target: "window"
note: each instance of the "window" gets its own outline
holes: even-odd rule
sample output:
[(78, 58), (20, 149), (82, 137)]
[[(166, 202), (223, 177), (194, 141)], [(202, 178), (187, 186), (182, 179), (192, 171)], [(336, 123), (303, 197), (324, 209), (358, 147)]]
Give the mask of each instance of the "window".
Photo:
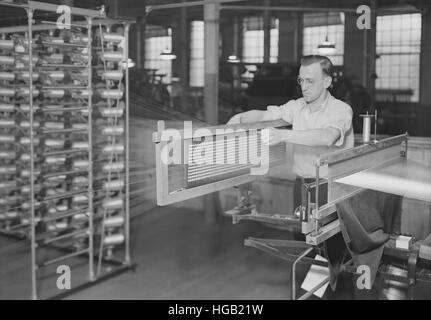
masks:
[(277, 63), (278, 61), (278, 54), (279, 34), (279, 20), (277, 19), (273, 19), (272, 23), (273, 27), (271, 27), (270, 34), (270, 62), (273, 63)]
[[(419, 102), (420, 47), (421, 43), (421, 14), (412, 14), (390, 15), (377, 17), (376, 33), (376, 49), (378, 58), (376, 61), (376, 69), (377, 77), (376, 81), (377, 95), (377, 99), (381, 100), (388, 96), (392, 100), (414, 102)], [(385, 91), (392, 94), (383, 95)]]
[[(248, 63), (262, 63), (264, 60), (264, 38), (263, 17), (247, 17), (243, 19), (243, 54), (242, 61)], [(271, 19), (270, 42), (270, 62), (275, 64), (278, 60), (278, 38), (279, 32), (278, 27), (279, 23), (278, 19), (273, 18)]]
[(161, 60), (160, 55), (162, 51), (167, 49), (171, 50), (172, 46), (172, 39), (171, 35), (170, 30), (163, 30), (161, 33), (159, 29), (157, 32), (153, 32), (153, 34), (158, 33), (163, 35), (151, 36), (151, 31), (149, 37), (145, 41), (145, 68), (152, 69), (157, 69), (156, 73), (165, 75), (162, 80), (165, 83), (170, 83), (172, 75), (172, 61), (166, 60)]
[(335, 45), (336, 51), (334, 54), (329, 54), (327, 55), (334, 65), (342, 66), (344, 62), (344, 13), (335, 13), (333, 14), (304, 14), (303, 46), (303, 55), (318, 54), (318, 47), (327, 37), (329, 41)]
[(191, 21), (190, 48), (190, 67), (189, 71), (190, 77), (190, 87), (204, 87), (204, 21)]

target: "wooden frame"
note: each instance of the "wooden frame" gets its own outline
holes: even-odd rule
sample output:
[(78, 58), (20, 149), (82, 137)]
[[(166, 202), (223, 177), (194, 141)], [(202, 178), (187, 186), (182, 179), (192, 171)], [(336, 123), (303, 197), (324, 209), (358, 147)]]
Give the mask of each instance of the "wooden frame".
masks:
[[(256, 177), (250, 174), (243, 174), (225, 179), (220, 181), (211, 182), (198, 186), (188, 188), (185, 186), (177, 190), (169, 191), (170, 182), (168, 172), (168, 165), (163, 163), (162, 158), (162, 150), (169, 143), (162, 140), (163, 132), (168, 132), (172, 129), (165, 129), (165, 125), (164, 121), (158, 121), (157, 128), (157, 132), (153, 132), (153, 140), (156, 150), (156, 166), (157, 198), (157, 204), (161, 206), (171, 204), (222, 190), (254, 181)], [(246, 124), (223, 125), (219, 126), (205, 127), (207, 134), (201, 135), (204, 137), (217, 135), (217, 130), (222, 129), (231, 129), (234, 131), (238, 129), (251, 130), (255, 130), (273, 127), (278, 127), (287, 126), (288, 124), (280, 119), (276, 121), (268, 121)], [(184, 137), (184, 130), (179, 130), (181, 137), (181, 141), (191, 140), (191, 137)]]

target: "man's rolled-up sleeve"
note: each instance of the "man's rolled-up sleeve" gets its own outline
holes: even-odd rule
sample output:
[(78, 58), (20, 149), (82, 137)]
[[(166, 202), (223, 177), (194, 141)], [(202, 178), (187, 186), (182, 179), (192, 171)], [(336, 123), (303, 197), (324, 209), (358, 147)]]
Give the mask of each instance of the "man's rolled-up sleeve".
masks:
[(284, 105), (278, 106), (271, 105), (267, 107), (267, 111), (271, 114), (271, 120), (279, 120), (281, 119), (291, 124), (293, 124), (293, 116), (295, 108), (298, 103), (295, 100), (291, 100)]
[(342, 146), (344, 143), (346, 134), (352, 129), (352, 119), (353, 113), (351, 108), (347, 104), (346, 106), (342, 106), (335, 108), (333, 113), (331, 115), (329, 123), (326, 127), (329, 128), (333, 128), (338, 129), (340, 133), (340, 137), (335, 141), (334, 145), (338, 147)]

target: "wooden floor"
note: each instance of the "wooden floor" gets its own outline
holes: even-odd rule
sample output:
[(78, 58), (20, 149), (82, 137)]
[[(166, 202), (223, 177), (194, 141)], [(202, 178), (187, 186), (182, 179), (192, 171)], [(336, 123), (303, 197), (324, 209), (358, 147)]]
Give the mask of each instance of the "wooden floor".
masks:
[(71, 297), (75, 299), (197, 299), (289, 299), (289, 264), (278, 259), (243, 245), (244, 239), (249, 236), (261, 236), (271, 233), (280, 236), (280, 232), (263, 228), (260, 224), (248, 223), (234, 225), (228, 220), (221, 224), (205, 224), (202, 212), (170, 208), (158, 208), (136, 219), (132, 225), (132, 239), (131, 244), (133, 260), (137, 265), (136, 273), (127, 273)]
[[(266, 228), (259, 223), (249, 222), (233, 225), (228, 218), (224, 223), (212, 224), (205, 223), (202, 212), (166, 207), (158, 207), (132, 219), (131, 242), (132, 261), (137, 264), (135, 272), (129, 271), (106, 281), (94, 285), (67, 298), (72, 299), (211, 299), (237, 299), (242, 300), (265, 299), (290, 299), (290, 263), (252, 248), (243, 246), (244, 239), (250, 236), (280, 238), (288, 239), (292, 236), (279, 230)], [(0, 299), (28, 299), (30, 295), (30, 284), (29, 253), (27, 244), (0, 237)], [(339, 283), (337, 292), (333, 293), (329, 288), (324, 299), (352, 299), (352, 280), (344, 277)], [(46, 296), (57, 293), (54, 289), (56, 278), (55, 270), (46, 271), (40, 282)], [(87, 267), (78, 260), (73, 260), (72, 277), (72, 287), (77, 282), (75, 278), (83, 278), (87, 273)], [(303, 269), (299, 271), (298, 284), (302, 281), (307, 269)]]

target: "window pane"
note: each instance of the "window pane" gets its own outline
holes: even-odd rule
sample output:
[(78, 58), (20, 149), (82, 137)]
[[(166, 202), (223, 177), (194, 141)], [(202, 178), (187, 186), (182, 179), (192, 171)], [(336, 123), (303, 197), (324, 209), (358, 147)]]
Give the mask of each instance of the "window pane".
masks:
[(189, 78), (189, 82), (190, 86), (197, 87), (204, 87), (204, 21), (191, 21), (190, 48), (190, 55)]
[(162, 82), (167, 83), (171, 83), (172, 71), (172, 61), (160, 60), (160, 55), (162, 51), (167, 49), (171, 51), (172, 44), (172, 40), (171, 36), (156, 36), (145, 39), (145, 68), (153, 69), (157, 69), (156, 73), (165, 75), (162, 80)]
[[(264, 38), (263, 17), (245, 17), (243, 20), (243, 52), (242, 61), (250, 63), (259, 63), (264, 61)], [(279, 23), (278, 19), (272, 18), (270, 34), (270, 62), (278, 62), (278, 53)]]
[(378, 16), (376, 30), (377, 34), (376, 41), (376, 50), (380, 57), (376, 62), (376, 67), (378, 78), (376, 85), (376, 89), (390, 89), (411, 90), (413, 94), (409, 95), (403, 93), (405, 101), (418, 102), (419, 96), (419, 64), (420, 52), (421, 30), (421, 14), (404, 14), (400, 15), (396, 15)]
[[(331, 60), (334, 65), (343, 65), (344, 47), (344, 15), (342, 15), (342, 19), (338, 21), (339, 24), (326, 25), (314, 26), (305, 27), (303, 34), (303, 55), (318, 54), (318, 47), (327, 37), (329, 41), (335, 45), (336, 53), (327, 55)], [(310, 17), (303, 19), (309, 19), (306, 21), (310, 21)], [(328, 21), (323, 19), (320, 21)]]

